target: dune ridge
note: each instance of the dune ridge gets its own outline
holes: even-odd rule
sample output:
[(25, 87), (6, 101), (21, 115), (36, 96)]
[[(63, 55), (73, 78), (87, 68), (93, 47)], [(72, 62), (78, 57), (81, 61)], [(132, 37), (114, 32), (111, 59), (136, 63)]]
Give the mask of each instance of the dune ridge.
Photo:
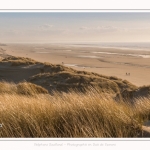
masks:
[(141, 97), (145, 97), (149, 96), (150, 92), (150, 86), (146, 86), (138, 87), (127, 81), (113, 76), (106, 76), (104, 75), (91, 72), (83, 71), (79, 71), (66, 66), (57, 64), (53, 64), (46, 62), (44, 63), (38, 62), (32, 59), (23, 57), (16, 57), (13, 56), (2, 59), (0, 62), (0, 80), (3, 81), (7, 81), (17, 83), (24, 81), (25, 81), (41, 86), (50, 92), (54, 91), (54, 90), (62, 92), (66, 92), (70, 90), (78, 90), (83, 92), (90, 87), (92, 87), (99, 90), (99, 91), (103, 93), (107, 93), (117, 100), (128, 99), (133, 100), (134, 98)]

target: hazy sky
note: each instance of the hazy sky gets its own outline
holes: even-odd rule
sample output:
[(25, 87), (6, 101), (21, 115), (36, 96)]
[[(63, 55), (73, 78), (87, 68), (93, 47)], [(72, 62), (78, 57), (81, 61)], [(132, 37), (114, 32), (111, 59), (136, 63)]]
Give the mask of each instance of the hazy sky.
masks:
[(120, 13), (122, 12), (114, 13), (101, 13), (103, 12), (95, 13), (94, 12), (88, 13), (78, 13), (80, 12), (69, 13), (71, 12), (63, 13), (50, 12), (48, 13), (43, 12), (39, 13), (20, 13), (22, 12), (14, 13), (4, 13), (0, 12), (0, 43), (5, 42), (41, 42), (39, 43), (46, 42), (84, 42), (88, 41), (95, 42), (93, 41), (100, 42), (150, 42), (150, 13)]

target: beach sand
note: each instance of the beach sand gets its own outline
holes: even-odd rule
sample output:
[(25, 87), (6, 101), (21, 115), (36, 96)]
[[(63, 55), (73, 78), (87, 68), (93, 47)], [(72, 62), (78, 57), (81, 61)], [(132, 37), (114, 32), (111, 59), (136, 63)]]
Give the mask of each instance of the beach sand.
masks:
[[(150, 51), (129, 50), (113, 48), (103, 48), (77, 45), (61, 44), (8, 44), (5, 46), (0, 46), (0, 59), (9, 56), (7, 55), (26, 57), (31, 58), (37, 61), (44, 62), (49, 62), (53, 64), (62, 64), (66, 66), (71, 67), (78, 70), (82, 70), (99, 73), (100, 74), (111, 76), (115, 76), (122, 79), (127, 80), (137, 86), (150, 85)], [(126, 73), (130, 73), (130, 75), (126, 75)]]

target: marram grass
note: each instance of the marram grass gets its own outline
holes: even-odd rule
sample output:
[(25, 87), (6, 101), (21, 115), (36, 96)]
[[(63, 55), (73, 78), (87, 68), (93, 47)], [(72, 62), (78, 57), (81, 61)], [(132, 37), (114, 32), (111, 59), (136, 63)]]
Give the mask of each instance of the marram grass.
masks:
[(101, 94), (97, 91), (91, 88), (91, 90), (86, 93), (75, 92), (71, 91), (68, 93), (64, 93), (54, 92), (53, 95), (45, 94), (41, 94), (35, 93), (31, 95), (24, 95), (16, 93), (0, 93), (0, 123), (3, 125), (0, 129), (0, 137), (65, 137), (128, 137), (136, 137), (140, 134), (143, 121), (149, 118), (150, 114), (150, 99), (138, 99), (132, 106), (130, 103), (122, 102), (117, 102), (112, 99), (109, 95)]

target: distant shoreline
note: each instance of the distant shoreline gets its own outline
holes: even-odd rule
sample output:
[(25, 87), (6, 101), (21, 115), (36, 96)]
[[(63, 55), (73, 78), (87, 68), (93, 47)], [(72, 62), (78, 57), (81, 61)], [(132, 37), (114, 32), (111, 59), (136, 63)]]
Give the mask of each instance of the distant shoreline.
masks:
[(0, 46), (15, 45), (15, 44), (20, 45), (59, 45), (75, 47), (90, 47), (104, 49), (109, 49), (126, 50), (130, 50), (139, 51), (141, 50), (146, 51), (150, 51), (150, 43), (148, 42), (124, 42), (126, 43), (122, 42), (57, 42), (43, 43), (45, 42), (41, 43), (34, 42), (32, 43), (21, 42), (19, 43), (6, 43), (6, 44), (4, 43), (0, 44)]

